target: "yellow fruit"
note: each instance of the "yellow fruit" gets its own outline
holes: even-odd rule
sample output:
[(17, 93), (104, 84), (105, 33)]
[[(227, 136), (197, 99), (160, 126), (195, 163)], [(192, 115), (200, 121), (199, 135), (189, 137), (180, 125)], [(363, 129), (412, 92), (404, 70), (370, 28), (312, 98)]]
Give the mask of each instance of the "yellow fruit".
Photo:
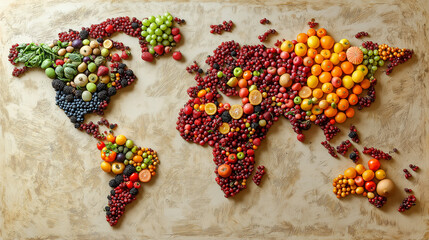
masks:
[(375, 197), (375, 194), (372, 192), (368, 192), (367, 196), (370, 200), (371, 199)]
[(320, 42), (320, 41), (318, 37), (316, 36), (313, 36), (309, 37), (307, 41), (307, 45), (311, 48), (316, 49), (318, 46), (319, 48)]
[(323, 91), (319, 88), (317, 88), (313, 90), (313, 97), (314, 97), (318, 99), (322, 98), (323, 96)]
[(306, 55), (307, 53), (307, 45), (303, 43), (297, 43), (295, 46), (295, 52), (297, 55), (302, 57)]
[(103, 171), (108, 173), (111, 172), (111, 164), (109, 162), (103, 161), (100, 166)]
[(322, 91), (325, 93), (330, 93), (332, 92), (334, 88), (332, 84), (328, 82), (327, 83), (323, 83), (322, 87)]
[(348, 89), (350, 89), (354, 86), (354, 82), (351, 76), (347, 75), (343, 77), (342, 82), (343, 86)]
[(205, 106), (205, 112), (209, 115), (213, 115), (217, 113), (217, 106), (213, 103), (207, 103)]
[(378, 180), (382, 180), (386, 178), (386, 174), (384, 170), (380, 169), (375, 172), (375, 176)]
[(335, 43), (334, 47), (334, 51), (335, 53), (339, 53), (343, 51), (344, 48), (342, 44), (338, 42), (339, 43)]
[(307, 111), (311, 110), (313, 105), (312, 104), (309, 99), (304, 99), (301, 104), (301, 109), (305, 111)]
[(349, 40), (345, 39), (342, 39), (338, 42), (342, 44), (343, 48), (343, 50), (347, 50), (350, 46), (350, 44)]
[(368, 70), (366, 66), (364, 65), (360, 65), (356, 67), (356, 71), (362, 71), (364, 76), (366, 76), (368, 72)]
[(112, 48), (113, 44), (113, 42), (111, 40), (107, 39), (105, 41), (104, 39), (103, 46), (104, 48), (108, 49)]
[(330, 59), (330, 60), (333, 64), (334, 65), (338, 65), (340, 61), (339, 58), (339, 54), (337, 53), (332, 53)]
[(362, 187), (357, 187), (356, 190), (356, 194), (362, 194), (364, 192), (364, 188)]
[(364, 75), (362, 71), (354, 71), (352, 74), (352, 78), (353, 82), (358, 83), (362, 82), (364, 79)]
[(294, 44), (291, 41), (287, 40), (288, 41), (284, 41), (281, 46), (282, 47), (280, 47), (282, 51), (291, 52), (292, 52), (294, 48)]
[(356, 168), (351, 167), (347, 169), (346, 169), (344, 173), (344, 174), (347, 178), (351, 179), (355, 178), (357, 173), (355, 169)]
[(311, 110), (314, 115), (318, 115), (323, 113), (323, 111), (320, 107), (319, 105), (315, 105), (311, 108), (313, 109)]
[(222, 134), (226, 134), (229, 133), (230, 129), (230, 127), (228, 123), (224, 122), (219, 128), (219, 132)]
[(118, 145), (124, 145), (126, 143), (127, 139), (124, 135), (118, 135), (115, 140)]
[(367, 170), (362, 174), (362, 179), (363, 177), (364, 181), (369, 181), (373, 179), (374, 177), (374, 172), (371, 170)]
[(314, 75), (311, 75), (311, 76), (307, 78), (307, 86), (311, 88), (316, 88), (319, 82), (318, 77)]
[(351, 186), (355, 185), (355, 183), (354, 179), (348, 179), (348, 184)]
[(319, 103), (319, 107), (322, 109), (325, 109), (329, 107), (330, 105), (330, 103), (329, 102), (325, 100), (321, 100)]
[(357, 164), (355, 167), (356, 170), (359, 175), (362, 175), (365, 171), (366, 170), (364, 166), (361, 164)]
[(254, 90), (250, 92), (249, 97), (249, 102), (253, 105), (259, 105), (262, 101), (262, 96), (261, 92), (257, 90)]
[(335, 93), (330, 93), (326, 96), (326, 100), (329, 104), (333, 103), (337, 104), (339, 102), (339, 98), (337, 94)]
[(240, 119), (243, 114), (243, 108), (239, 105), (232, 105), (229, 111), (230, 114), (233, 119)]

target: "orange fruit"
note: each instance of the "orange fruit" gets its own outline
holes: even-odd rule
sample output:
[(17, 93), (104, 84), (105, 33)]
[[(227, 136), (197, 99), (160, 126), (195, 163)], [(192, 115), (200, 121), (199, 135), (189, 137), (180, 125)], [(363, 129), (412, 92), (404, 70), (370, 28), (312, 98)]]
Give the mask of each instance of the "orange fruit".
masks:
[(200, 99), (201, 98), (204, 97), (207, 92), (205, 89), (203, 89), (199, 91), (197, 95)]
[(246, 88), (247, 86), (247, 80), (243, 78), (238, 81), (238, 86), (241, 88)]
[(326, 59), (329, 59), (331, 57), (331, 53), (330, 50), (326, 49), (322, 50), (321, 50), (320, 54)]
[(320, 64), (326, 59), (322, 56), (324, 55), (318, 54), (317, 54), (314, 59), (317, 64)]
[(316, 115), (312, 114), (310, 117), (310, 121), (314, 122), (317, 118)]
[(347, 98), (347, 97), (349, 93), (348, 91), (345, 87), (341, 87), (336, 90), (336, 94), (341, 98)]
[(330, 71), (333, 69), (333, 63), (329, 60), (324, 60), (321, 65), (322, 70), (325, 71), (329, 72)]
[(348, 100), (344, 99), (341, 99), (338, 104), (338, 106), (337, 106), (340, 111), (344, 111), (348, 109), (349, 108), (349, 104)]
[(326, 29), (322, 28), (321, 28), (317, 30), (317, 35), (319, 38), (323, 37), (327, 35), (327, 33)]
[(316, 34), (316, 30), (312, 28), (311, 28), (307, 31), (307, 35), (310, 37), (311, 36), (315, 36)]
[(324, 110), (324, 115), (325, 113), (326, 117), (330, 118), (334, 117), (337, 113), (338, 112), (337, 109), (335, 109), (330, 106)]
[(124, 135), (118, 135), (116, 138), (116, 144), (120, 145), (124, 145), (126, 143), (127, 139)]
[(230, 114), (233, 119), (240, 119), (243, 114), (243, 108), (239, 105), (232, 105), (229, 111)]
[(360, 86), (364, 89), (368, 89), (370, 86), (370, 81), (368, 79), (364, 79), (360, 84)]
[(321, 106), (315, 105), (311, 108), (313, 109), (311, 110), (314, 115), (318, 115), (323, 113), (323, 110), (319, 107)]
[(225, 135), (226, 134), (230, 132), (230, 127), (228, 123), (224, 122), (219, 128), (219, 131), (220, 133)]
[(356, 194), (360, 194), (364, 193), (364, 188), (362, 187), (357, 187), (355, 191), (356, 191)]
[(325, 100), (321, 100), (318, 105), (321, 109), (325, 109), (329, 107), (330, 105), (330, 103), (329, 102)]
[(205, 112), (209, 115), (213, 115), (217, 113), (217, 106), (213, 103), (207, 103), (205, 106)]
[(108, 173), (111, 172), (111, 164), (109, 162), (103, 161), (100, 165), (100, 166), (103, 171)]
[(345, 112), (345, 113), (348, 118), (352, 118), (355, 114), (355, 110), (353, 108), (349, 107)]
[(311, 67), (311, 71), (312, 75), (313, 75), (317, 76), (321, 74), (322, 70), (320, 65), (316, 64)]
[(346, 169), (344, 173), (344, 177), (345, 176), (350, 179), (354, 179), (356, 177), (357, 173), (355, 169), (356, 168), (351, 167), (347, 169)]
[(350, 105), (356, 105), (358, 102), (358, 98), (356, 94), (350, 94), (349, 98), (348, 99)]
[(346, 52), (342, 51), (344, 52), (340, 52), (339, 55), (339, 60), (341, 61), (345, 61), (346, 59)]
[(371, 170), (367, 170), (362, 173), (362, 177), (364, 180), (365, 181), (371, 181), (374, 177), (374, 172)]
[(342, 71), (340, 67), (336, 66), (331, 70), (331, 73), (332, 77), (341, 77), (342, 75)]
[(260, 91), (258, 90), (254, 90), (252, 91), (251, 91), (248, 98), (249, 98), (249, 102), (253, 105), (259, 105), (262, 101), (262, 95)]
[(321, 36), (320, 43), (321, 47), (325, 49), (330, 49), (334, 46), (335, 42), (335, 40), (330, 36), (323, 36), (322, 38)]
[(353, 72), (354, 68), (353, 64), (347, 61), (346, 61), (342, 63), (341, 62), (341, 67), (342, 71), (346, 74), (351, 74)]
[(358, 95), (362, 93), (362, 91), (363, 91), (361, 86), (359, 85), (355, 85), (352, 90), (354, 94)]
[[(243, 74), (243, 78), (246, 80), (248, 80), (252, 78), (252, 72), (250, 70), (246, 70)], [(246, 85), (247, 87), (247, 82)]]
[(202, 103), (199, 107), (200, 112), (201, 111), (204, 111), (205, 109), (205, 105), (203, 104)]
[(347, 118), (344, 112), (338, 112), (335, 117), (335, 121), (338, 123), (342, 123), (346, 121)]
[(360, 175), (362, 175), (365, 171), (366, 170), (364, 166), (362, 164), (358, 164), (355, 166), (356, 172)]
[(323, 96), (323, 91), (319, 88), (317, 88), (313, 90), (313, 97), (314, 97), (318, 99), (322, 98)]
[(312, 94), (312, 90), (307, 86), (303, 86), (300, 90), (298, 94), (300, 97), (304, 99), (305, 98), (309, 98)]
[(325, 93), (331, 93), (334, 89), (333, 85), (329, 82), (325, 82), (327, 83), (323, 83), (322, 87), (322, 91)]
[(137, 163), (139, 163), (143, 161), (143, 160), (142, 156), (138, 155), (136, 155), (133, 157), (133, 161)]
[(297, 42), (302, 43), (306, 43), (308, 39), (308, 35), (305, 33), (299, 33), (297, 37)]
[(150, 171), (151, 170), (145, 169), (144, 169), (140, 171), (139, 176), (139, 180), (142, 182), (149, 182), (151, 179), (152, 175)]
[(318, 53), (316, 49), (310, 48), (308, 48), (307, 52), (307, 56), (312, 57), (310, 58), (315, 58)]
[(339, 98), (337, 94), (333, 93), (329, 93), (326, 97), (326, 101), (330, 103), (335, 103), (336, 105), (339, 101)]
[(327, 83), (331, 81), (332, 77), (330, 72), (322, 72), (319, 76), (319, 81), (322, 83)]

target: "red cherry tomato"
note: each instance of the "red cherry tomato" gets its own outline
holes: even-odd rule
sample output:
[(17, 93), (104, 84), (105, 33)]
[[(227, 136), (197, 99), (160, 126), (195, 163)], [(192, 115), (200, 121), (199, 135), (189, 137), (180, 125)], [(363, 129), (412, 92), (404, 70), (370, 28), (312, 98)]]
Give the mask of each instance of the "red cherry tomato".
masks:
[(134, 182), (134, 188), (138, 189), (138, 188), (142, 187), (141, 186), (140, 182)]
[(99, 142), (97, 143), (97, 147), (100, 151), (101, 150), (105, 147), (105, 143), (103, 142)]
[(138, 173), (134, 172), (136, 173), (131, 174), (129, 178), (131, 180), (129, 181), (136, 182), (139, 180), (139, 176)]
[(375, 182), (371, 181), (369, 181), (365, 183), (365, 189), (370, 192), (372, 192), (376, 189), (376, 185)]
[(381, 164), (380, 164), (379, 160), (375, 159), (372, 159), (368, 161), (368, 165), (369, 169), (375, 172), (376, 171), (379, 169)]
[(131, 187), (132, 189), (134, 185), (132, 181), (128, 181), (126, 184), (127, 188), (131, 189)]
[(237, 157), (236, 154), (229, 154), (228, 158), (228, 162), (235, 163), (237, 161)]

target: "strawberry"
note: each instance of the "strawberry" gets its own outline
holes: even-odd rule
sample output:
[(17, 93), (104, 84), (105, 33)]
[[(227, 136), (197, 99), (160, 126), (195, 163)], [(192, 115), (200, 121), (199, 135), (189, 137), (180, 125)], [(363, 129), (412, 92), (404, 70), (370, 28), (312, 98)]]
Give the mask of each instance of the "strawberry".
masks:
[(128, 59), (131, 54), (131, 52), (129, 51), (122, 51), (121, 58), (125, 60)]
[(104, 76), (108, 74), (109, 73), (109, 69), (105, 66), (102, 65), (98, 67), (97, 75), (100, 76)]
[(171, 33), (174, 35), (176, 35), (180, 33), (180, 29), (178, 28), (172, 28)]
[(112, 60), (116, 62), (119, 62), (121, 60), (120, 56), (116, 53), (112, 55)]
[(145, 61), (152, 62), (154, 59), (154, 57), (151, 53), (147, 52), (143, 52), (141, 58)]
[(179, 43), (181, 39), (181, 34), (178, 34), (173, 37), (173, 38), (176, 43)]
[(175, 51), (177, 52), (174, 52), (172, 56), (174, 57), (172, 58), (178, 61), (182, 59), (182, 55), (180, 51)]
[(164, 46), (162, 45), (158, 45), (154, 47), (154, 51), (159, 55), (162, 55), (164, 52)]

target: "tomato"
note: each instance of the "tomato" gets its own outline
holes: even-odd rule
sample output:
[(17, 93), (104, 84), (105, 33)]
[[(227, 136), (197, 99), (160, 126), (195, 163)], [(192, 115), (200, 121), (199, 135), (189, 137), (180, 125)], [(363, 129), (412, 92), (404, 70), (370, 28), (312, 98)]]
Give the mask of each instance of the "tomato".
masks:
[(129, 181), (136, 182), (139, 180), (139, 176), (138, 173), (134, 172), (136, 173), (131, 174), (129, 178), (131, 180)]
[[(102, 153), (102, 159), (108, 162), (113, 162), (116, 158), (116, 152), (109, 150), (106, 148), (106, 150), (103, 150)], [(104, 159), (103, 156), (103, 152), (104, 154)]]
[(354, 178), (355, 183), (358, 187), (362, 187), (364, 185), (364, 181), (362, 177), (363, 176), (358, 176)]
[(100, 151), (101, 150), (105, 147), (105, 143), (103, 142), (99, 142), (97, 143), (97, 147)]
[(369, 169), (373, 170), (374, 171), (375, 171), (379, 169), (381, 164), (380, 163), (377, 159), (372, 159), (368, 161), (368, 165)]
[(138, 182), (134, 182), (134, 188), (138, 189), (139, 188), (141, 187), (141, 184)]
[(128, 181), (126, 184), (127, 188), (131, 189), (132, 188), (133, 188), (134, 183), (132, 181)]
[(237, 160), (237, 155), (235, 154), (229, 154), (228, 158), (228, 162), (235, 163)]
[(365, 189), (370, 192), (372, 192), (376, 189), (376, 185), (375, 182), (371, 181), (369, 181), (365, 183)]
[(231, 169), (230, 165), (226, 164), (223, 164), (218, 167), (218, 174), (222, 177), (226, 178), (230, 176), (232, 172), (232, 167)]
[(115, 137), (111, 134), (110, 133), (107, 137), (107, 141), (114, 143), (115, 141)]

